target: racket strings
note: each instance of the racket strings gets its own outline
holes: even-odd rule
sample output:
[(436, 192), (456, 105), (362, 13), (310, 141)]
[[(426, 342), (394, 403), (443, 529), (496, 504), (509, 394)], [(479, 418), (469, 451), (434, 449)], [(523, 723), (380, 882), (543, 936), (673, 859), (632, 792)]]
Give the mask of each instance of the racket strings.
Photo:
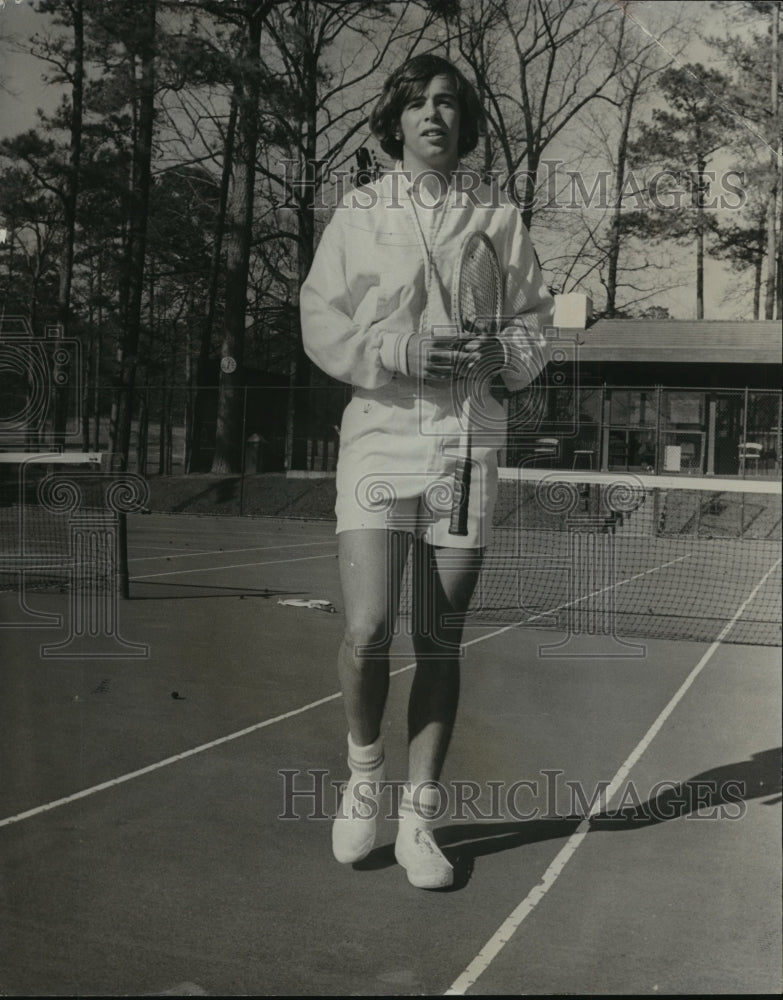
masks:
[(463, 329), (479, 332), (492, 332), (499, 318), (500, 284), (498, 270), (492, 253), (483, 243), (479, 243), (463, 258), (459, 280), (459, 297), (458, 301), (459, 313)]

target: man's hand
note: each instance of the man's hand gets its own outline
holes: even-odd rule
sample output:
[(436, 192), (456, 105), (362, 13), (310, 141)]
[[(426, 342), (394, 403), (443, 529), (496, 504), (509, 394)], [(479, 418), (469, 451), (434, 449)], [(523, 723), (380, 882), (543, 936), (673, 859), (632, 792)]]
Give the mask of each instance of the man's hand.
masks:
[(505, 354), (500, 340), (493, 337), (474, 338), (462, 340), (452, 340), (445, 338), (423, 338), (414, 337), (408, 342), (407, 353), (408, 373), (414, 377), (446, 381), (451, 381), (479, 374), (488, 378), (500, 372), (505, 364)]
[(500, 373), (505, 366), (506, 361), (505, 354), (501, 341), (495, 337), (475, 338), (461, 342), (460, 359), (458, 366), (458, 377), (466, 377), (473, 374), (479, 375), (488, 379)]
[(444, 338), (430, 338), (412, 337), (407, 344), (407, 362), (409, 374), (417, 378), (448, 381), (456, 378), (461, 355), (461, 342)]

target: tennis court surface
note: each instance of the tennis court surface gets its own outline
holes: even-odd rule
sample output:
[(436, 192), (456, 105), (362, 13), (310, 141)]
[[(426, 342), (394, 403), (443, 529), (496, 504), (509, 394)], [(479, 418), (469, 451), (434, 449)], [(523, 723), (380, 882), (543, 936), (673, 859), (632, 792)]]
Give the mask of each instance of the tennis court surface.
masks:
[[(504, 483), (497, 515), (497, 540), (467, 628), (460, 716), (443, 780), (444, 806), (436, 837), (456, 868), (454, 890), (429, 894), (411, 888), (393, 858), (393, 787), (384, 801), (376, 849), (362, 864), (344, 867), (331, 859), (329, 829), (345, 767), (344, 722), (334, 663), (343, 623), (332, 523), (299, 520), (129, 514), (126, 519), (128, 600), (85, 606), (62, 581), (79, 577), (73, 534), (61, 521), (37, 554), (29, 517), (0, 596), (3, 646), (0, 823), (3, 862), (0, 991), (10, 995), (326, 995), (780, 993), (780, 491), (757, 483), (714, 488), (617, 477), (560, 474)], [(390, 779), (404, 779), (406, 699), (413, 671), (405, 613), (396, 639), (385, 732)], [(17, 586), (37, 572), (48, 584)], [(114, 625), (121, 642), (101, 642)]]

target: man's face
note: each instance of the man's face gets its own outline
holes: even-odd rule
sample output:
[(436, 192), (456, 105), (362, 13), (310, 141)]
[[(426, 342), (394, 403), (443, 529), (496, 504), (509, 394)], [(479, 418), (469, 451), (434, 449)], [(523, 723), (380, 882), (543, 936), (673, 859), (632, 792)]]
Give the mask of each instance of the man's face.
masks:
[(403, 167), (415, 173), (428, 169), (447, 174), (456, 168), (458, 161), (458, 150), (460, 131), (460, 113), (458, 95), (454, 84), (449, 76), (441, 75), (432, 78), (420, 94), (411, 98), (404, 107), (400, 119), (403, 147)]

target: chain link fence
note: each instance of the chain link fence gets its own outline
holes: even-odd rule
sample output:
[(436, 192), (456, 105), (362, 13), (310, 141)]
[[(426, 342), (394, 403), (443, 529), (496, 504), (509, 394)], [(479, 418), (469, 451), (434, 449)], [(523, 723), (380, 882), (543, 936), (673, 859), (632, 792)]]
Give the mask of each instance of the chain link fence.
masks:
[[(546, 468), (776, 479), (781, 471), (783, 394), (778, 390), (703, 388), (665, 386), (549, 385), (532, 407), (527, 389), (506, 399), (508, 433), (500, 464), (508, 466), (529, 465)], [(349, 386), (318, 386), (295, 391), (283, 383), (238, 387), (234, 450), (238, 459), (230, 469), (216, 461), (216, 438), (218, 434), (218, 387), (137, 386), (133, 391), (131, 440), (126, 469), (149, 478), (213, 473), (244, 475), (283, 473), (292, 476), (333, 474), (337, 464), (341, 415), (352, 394)], [(104, 386), (70, 398), (66, 449), (107, 453), (112, 450), (112, 425), (117, 389)], [(7, 446), (36, 451), (52, 444), (51, 426), (44, 421), (33, 426), (29, 419), (19, 440), (8, 438)]]

